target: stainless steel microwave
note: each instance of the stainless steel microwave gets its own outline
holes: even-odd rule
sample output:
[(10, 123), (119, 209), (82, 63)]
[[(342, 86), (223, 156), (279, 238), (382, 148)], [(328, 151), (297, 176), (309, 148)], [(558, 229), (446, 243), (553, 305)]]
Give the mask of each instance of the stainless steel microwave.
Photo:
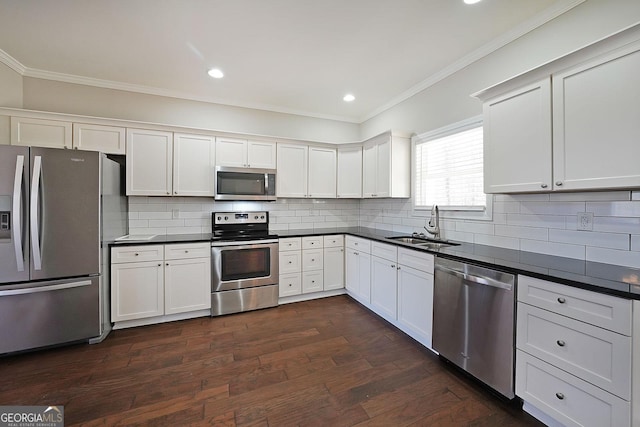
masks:
[(224, 200), (271, 201), (276, 200), (276, 169), (263, 169), (216, 166), (214, 179), (215, 195), (215, 200)]

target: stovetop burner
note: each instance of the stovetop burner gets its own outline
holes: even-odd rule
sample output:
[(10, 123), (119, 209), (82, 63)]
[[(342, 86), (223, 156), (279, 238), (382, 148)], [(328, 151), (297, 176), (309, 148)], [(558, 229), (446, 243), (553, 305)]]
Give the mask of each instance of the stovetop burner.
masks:
[(264, 210), (259, 212), (212, 212), (212, 224), (213, 240), (256, 240), (277, 238), (277, 235), (269, 234), (269, 214)]

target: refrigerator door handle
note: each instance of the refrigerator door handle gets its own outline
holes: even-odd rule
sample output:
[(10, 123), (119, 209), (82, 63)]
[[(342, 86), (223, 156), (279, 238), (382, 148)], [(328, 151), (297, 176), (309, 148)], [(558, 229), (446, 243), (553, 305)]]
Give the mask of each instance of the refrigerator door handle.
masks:
[(40, 243), (39, 224), (39, 205), (41, 170), (41, 156), (34, 156), (34, 164), (33, 175), (31, 185), (30, 212), (31, 247), (32, 246), (34, 270), (42, 270), (42, 263)]
[(24, 165), (24, 156), (19, 154), (16, 158), (16, 167), (14, 181), (12, 208), (12, 225), (14, 246), (17, 266), (17, 270), (21, 272), (25, 269), (24, 264), (24, 260), (22, 238), (22, 196)]
[(0, 297), (7, 296), (29, 294), (59, 290), (74, 288), (91, 285), (92, 284), (91, 280), (84, 280), (70, 283), (66, 283), (51, 285), (36, 287), (30, 287), (15, 289), (6, 290), (0, 291)]

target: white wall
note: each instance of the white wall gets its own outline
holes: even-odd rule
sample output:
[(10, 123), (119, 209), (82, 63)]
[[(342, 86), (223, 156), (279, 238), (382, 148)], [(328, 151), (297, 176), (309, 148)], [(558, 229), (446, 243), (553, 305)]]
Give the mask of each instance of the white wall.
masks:
[(23, 104), (23, 77), (12, 69), (4, 64), (0, 62), (0, 106), (5, 107), (22, 108)]
[(359, 128), (358, 124), (274, 112), (159, 96), (82, 85), (41, 79), (24, 77), (24, 108), (26, 109), (158, 123), (233, 132), (326, 142), (351, 142), (359, 139)]
[(390, 109), (368, 120), (361, 125), (361, 139), (366, 139), (389, 129), (395, 129), (419, 134), (435, 129), (481, 114), (482, 106), (480, 101), (469, 96), (471, 94), (589, 44), (640, 21), (640, 0), (588, 0), (573, 9), (432, 86)]

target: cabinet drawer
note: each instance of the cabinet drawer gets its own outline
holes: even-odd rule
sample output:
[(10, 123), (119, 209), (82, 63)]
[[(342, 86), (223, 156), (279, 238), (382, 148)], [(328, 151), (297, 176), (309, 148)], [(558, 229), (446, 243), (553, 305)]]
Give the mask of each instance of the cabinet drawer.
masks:
[(301, 273), (292, 273), (290, 274), (281, 274), (279, 277), (279, 296), (282, 297), (296, 295), (300, 294), (302, 289), (301, 282)]
[(133, 246), (113, 247), (111, 254), (111, 264), (132, 262), (151, 261), (162, 261), (164, 258), (164, 245), (142, 245), (140, 246)]
[(192, 258), (211, 257), (211, 247), (210, 243), (201, 243), (195, 244), (192, 243), (188, 244), (175, 244), (165, 245), (165, 259), (185, 259)]
[(621, 399), (544, 362), (519, 350), (516, 355), (516, 395), (566, 426), (596, 426), (600, 427), (611, 426), (631, 426), (631, 414), (630, 403)]
[(350, 236), (346, 236), (345, 242), (347, 248), (366, 253), (370, 253), (371, 247), (371, 243), (369, 240), (361, 238)]
[(324, 236), (323, 239), (324, 248), (337, 247), (342, 247), (344, 244), (344, 236), (342, 235), (331, 235), (329, 236)]
[(322, 248), (323, 246), (323, 237), (321, 236), (312, 236), (310, 237), (306, 237), (302, 238), (302, 249), (313, 249)]
[(301, 251), (291, 251), (289, 252), (283, 252), (279, 254), (279, 273), (293, 273), (301, 271)]
[(522, 350), (624, 399), (630, 400), (631, 394), (631, 338), (541, 309), (518, 302), (516, 344), (517, 348)]
[(324, 266), (323, 263), (323, 249), (316, 249), (312, 250), (302, 250), (302, 271), (315, 270), (322, 270)]
[(426, 252), (402, 248), (398, 248), (398, 264), (408, 266), (418, 270), (433, 274), (434, 270), (434, 256)]
[(397, 260), (397, 246), (389, 244), (386, 244), (373, 241), (375, 242), (371, 242), (371, 254), (378, 257), (391, 261), (395, 263)]
[(631, 336), (631, 301), (625, 299), (568, 286), (552, 282), (520, 275), (518, 279), (518, 300), (544, 309), (626, 335)]
[(302, 293), (309, 293), (322, 291), (324, 290), (323, 277), (323, 270), (318, 271), (302, 272)]
[(285, 238), (279, 239), (279, 252), (286, 251), (300, 250), (302, 246), (301, 241), (303, 240), (299, 237), (295, 238)]

